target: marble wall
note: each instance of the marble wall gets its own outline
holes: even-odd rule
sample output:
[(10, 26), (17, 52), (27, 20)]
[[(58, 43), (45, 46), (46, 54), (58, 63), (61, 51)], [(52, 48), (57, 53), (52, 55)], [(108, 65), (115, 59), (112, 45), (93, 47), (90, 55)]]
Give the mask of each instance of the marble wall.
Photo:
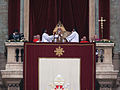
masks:
[(110, 35), (111, 41), (112, 39), (115, 44), (114, 52), (117, 53), (120, 51), (120, 0), (110, 0)]
[(4, 42), (7, 40), (8, 36), (8, 0), (0, 0), (0, 53), (4, 53)]

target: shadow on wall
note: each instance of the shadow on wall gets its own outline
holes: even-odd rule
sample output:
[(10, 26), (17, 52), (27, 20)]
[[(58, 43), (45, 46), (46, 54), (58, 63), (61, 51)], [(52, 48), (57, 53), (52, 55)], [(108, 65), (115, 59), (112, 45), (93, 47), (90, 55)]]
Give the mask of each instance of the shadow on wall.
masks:
[(97, 79), (96, 78), (95, 85), (95, 90), (100, 90), (100, 85)]
[(21, 79), (21, 81), (19, 85), (20, 86), (20, 90), (24, 90), (24, 79)]

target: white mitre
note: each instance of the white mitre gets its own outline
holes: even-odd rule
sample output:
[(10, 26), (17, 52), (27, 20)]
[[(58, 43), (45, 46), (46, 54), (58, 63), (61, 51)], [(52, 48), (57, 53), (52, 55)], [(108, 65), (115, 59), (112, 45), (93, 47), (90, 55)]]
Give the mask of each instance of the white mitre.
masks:
[(54, 84), (57, 85), (64, 85), (64, 79), (63, 78), (59, 73), (54, 80)]
[[(59, 73), (55, 78), (54, 81), (54, 86), (58, 85), (58, 86), (62, 85), (63, 86), (64, 90), (67, 90), (68, 90), (68, 88), (64, 88), (64, 82), (65, 82), (63, 78)], [(57, 88), (59, 89), (56, 89), (57, 90), (63, 90), (63, 89)], [(55, 89), (51, 89), (52, 90), (54, 90), (56, 90)]]

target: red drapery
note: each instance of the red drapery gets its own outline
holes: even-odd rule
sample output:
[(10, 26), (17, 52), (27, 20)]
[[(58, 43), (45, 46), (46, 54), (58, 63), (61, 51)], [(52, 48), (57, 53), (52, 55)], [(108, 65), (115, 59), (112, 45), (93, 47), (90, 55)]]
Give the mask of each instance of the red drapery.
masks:
[(52, 32), (59, 20), (61, 20), (66, 29), (66, 30), (71, 31), (75, 26), (78, 30), (79, 35), (80, 33), (80, 37), (83, 37), (81, 36), (86, 35), (88, 39), (89, 35), (89, 0), (30, 0), (30, 34), (29, 32), (30, 36), (30, 40), (32, 40), (33, 35), (37, 34), (41, 34), (41, 33), (42, 28), (46, 28), (47, 29), (49, 34), (52, 34)]
[[(99, 20), (100, 20), (101, 17), (104, 17), (102, 18), (106, 20), (103, 25), (103, 29), (104, 27), (103, 32), (103, 38), (108, 39), (110, 39), (110, 0), (99, 0)], [(99, 34), (100, 33), (99, 35), (101, 35), (98, 37), (102, 38), (101, 29), (101, 25), (99, 21)]]
[[(85, 43), (87, 44), (71, 43), (73, 44), (67, 43), (62, 44), (46, 43), (37, 43), (39, 44), (33, 43), (25, 43), (24, 48), (25, 52), (24, 59), (24, 90), (38, 90), (39, 83), (38, 64), (39, 58), (45, 58), (43, 57), (52, 58), (80, 58), (81, 60), (81, 64), (80, 69), (81, 67), (80, 74), (80, 90), (96, 90), (95, 87), (95, 75), (96, 77), (95, 68), (95, 45), (93, 44)], [(59, 47), (59, 46), (64, 49), (64, 54), (62, 56), (58, 57), (54, 51), (55, 49)]]
[(9, 36), (12, 32), (13, 34), (14, 29), (18, 29), (19, 32), (20, 28), (20, 0), (8, 0), (8, 34)]

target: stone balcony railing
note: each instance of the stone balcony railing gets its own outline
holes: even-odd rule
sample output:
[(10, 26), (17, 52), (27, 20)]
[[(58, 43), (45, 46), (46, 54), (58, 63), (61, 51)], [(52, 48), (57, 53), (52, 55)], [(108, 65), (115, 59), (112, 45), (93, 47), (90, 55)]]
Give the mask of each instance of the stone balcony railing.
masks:
[(114, 69), (112, 62), (112, 50), (114, 46), (114, 43), (96, 43), (96, 66), (97, 64), (96, 70), (97, 72), (102, 71), (113, 71)]
[(114, 67), (112, 61), (113, 63), (112, 57), (112, 53), (114, 45), (114, 43), (96, 43), (96, 77), (100, 85), (100, 90), (113, 90), (111, 89), (115, 87), (113, 86), (116, 82), (118, 73), (118, 70), (114, 70)]
[[(7, 61), (6, 68), (5, 70), (1, 70), (3, 80), (8, 88), (10, 89), (8, 90), (13, 90), (9, 88), (13, 88), (13, 86), (16, 86), (17, 89), (15, 90), (19, 90), (19, 89), (18, 85), (20, 82), (20, 81), (23, 77), (23, 65), (24, 49), (24, 42), (5, 42), (5, 44), (7, 51)], [(115, 71), (114, 68), (112, 61), (112, 50), (114, 46), (114, 43), (96, 43), (96, 77), (100, 85), (101, 90), (103, 89), (112, 90), (112, 86), (115, 81), (117, 78), (118, 71)]]
[(3, 82), (8, 89), (9, 90), (20, 90), (19, 88), (19, 84), (21, 80), (23, 77), (23, 66), (24, 52), (24, 42), (5, 42), (5, 45), (7, 53), (7, 63), (5, 69), (6, 70), (1, 70), (1, 71)]

